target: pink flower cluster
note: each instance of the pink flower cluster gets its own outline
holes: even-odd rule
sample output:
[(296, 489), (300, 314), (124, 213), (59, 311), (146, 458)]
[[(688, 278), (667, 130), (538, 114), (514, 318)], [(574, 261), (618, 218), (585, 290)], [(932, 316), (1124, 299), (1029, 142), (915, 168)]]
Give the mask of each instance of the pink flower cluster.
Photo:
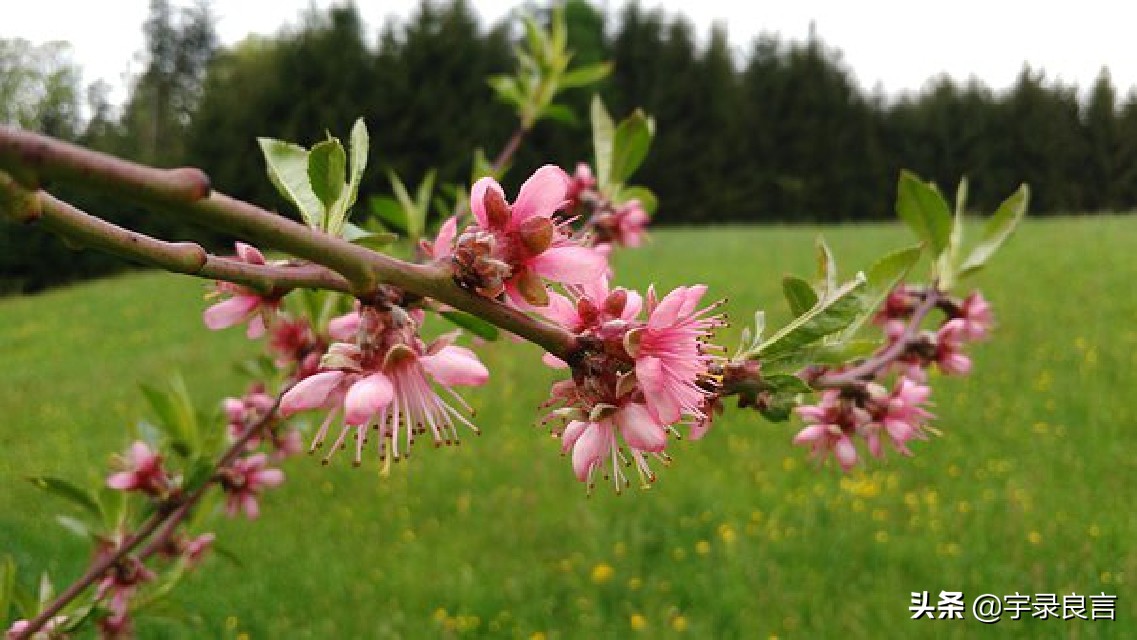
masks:
[(325, 461), (344, 445), (350, 433), (355, 435), (355, 465), (361, 464), (363, 448), (371, 430), (379, 431), (379, 459), (385, 459), (388, 445), (394, 461), (400, 458), (400, 434), (405, 438), (404, 453), (408, 455), (416, 436), (428, 433), (436, 445), (458, 443), (457, 422), (477, 432), (477, 428), (432, 386), (431, 380), (455, 403), (469, 413), (469, 408), (452, 387), (482, 385), (488, 380), (489, 372), (471, 350), (453, 344), (453, 333), (426, 344), (418, 335), (422, 311), (411, 313), (389, 304), (382, 309), (369, 305), (332, 321), (332, 336), (340, 340), (329, 347), (319, 372), (299, 382), (283, 396), (280, 409), (284, 417), (300, 411), (320, 408), (329, 411), (311, 444), (312, 452), (322, 445), (332, 424), (342, 415), (344, 423)]
[(219, 483), (226, 496), (226, 512), (230, 517), (234, 517), (243, 510), (247, 518), (256, 519), (259, 515), (259, 505), (256, 497), (265, 489), (280, 486), (285, 478), (282, 470), (268, 467), (269, 457), (264, 453), (258, 453), (237, 459), (228, 466), (219, 471)]
[[(215, 285), (215, 290), (210, 296), (230, 296), (208, 308), (203, 313), (203, 322), (210, 330), (221, 330), (248, 321), (247, 336), (252, 340), (264, 335), (267, 327), (279, 306), (280, 300), (278, 296), (265, 296), (247, 287), (219, 280)], [(262, 253), (256, 248), (244, 243), (236, 242), (236, 259), (247, 264), (265, 265), (266, 261)]]
[(267, 419), (275, 406), (275, 399), (265, 392), (263, 385), (257, 383), (241, 398), (224, 398), (222, 405), (227, 425), (226, 429), (230, 443), (238, 440), (250, 429), (257, 428), (258, 432), (247, 440), (246, 450), (254, 450), (264, 443), (269, 444), (274, 460), (280, 460), (300, 453), (303, 448), (300, 432), (281, 423), (275, 419)]
[(145, 442), (135, 441), (125, 457), (116, 457), (115, 461), (123, 470), (108, 476), (106, 483), (108, 487), (122, 491), (137, 491), (159, 499), (166, 497), (173, 486), (171, 480), (162, 465), (163, 457), (152, 450)]
[[(573, 364), (573, 378), (554, 384), (548, 405), (560, 407), (550, 414), (568, 423), (559, 431), (565, 453), (571, 452), (576, 478), (593, 486), (596, 474), (609, 475), (617, 491), (629, 484), (621, 468), (633, 464), (644, 485), (656, 479), (648, 464), (648, 456), (668, 461), (665, 451), (669, 434), (680, 436), (675, 424), (690, 425), (692, 435), (699, 438), (710, 423), (709, 405), (714, 385), (708, 369), (721, 358), (708, 352), (705, 342), (714, 330), (726, 324), (722, 316), (713, 313), (717, 303), (699, 308), (706, 286), (679, 287), (659, 301), (651, 288), (645, 300), (638, 293), (621, 288), (609, 289), (606, 277), (587, 286), (567, 288), (568, 297), (552, 293), (548, 307), (539, 311), (577, 334), (583, 347), (581, 361)], [(565, 366), (557, 360), (546, 358), (551, 364)]]
[(883, 440), (887, 439), (895, 450), (904, 455), (913, 455), (905, 443), (915, 439), (926, 439), (925, 428), (927, 420), (934, 417), (923, 408), (930, 394), (930, 388), (900, 376), (892, 393), (876, 383), (866, 385), (866, 390), (850, 393), (836, 389), (824, 390), (818, 404), (799, 406), (794, 410), (808, 424), (794, 437), (793, 444), (807, 446), (815, 459), (820, 460), (831, 453), (843, 470), (848, 471), (858, 462), (858, 456), (854, 438), (861, 437), (866, 441), (870, 453), (878, 459), (884, 455)]
[(568, 190), (568, 203), (564, 209), (571, 215), (582, 219), (590, 241), (604, 252), (610, 252), (612, 245), (635, 248), (642, 244), (650, 219), (640, 200), (632, 199), (617, 204), (596, 189), (597, 182), (588, 164), (583, 162), (578, 164)]
[[(989, 303), (976, 291), (961, 302), (932, 292), (901, 284), (890, 293), (873, 321), (883, 328), (888, 341), (885, 350), (901, 349), (890, 367), (898, 374), (893, 390), (889, 392), (877, 382), (865, 382), (824, 391), (817, 405), (801, 405), (794, 410), (808, 424), (794, 437), (794, 444), (808, 447), (813, 457), (820, 460), (831, 454), (843, 470), (848, 471), (859, 461), (855, 438), (863, 438), (872, 457), (880, 458), (884, 453), (883, 442), (887, 440), (896, 451), (904, 455), (913, 455), (906, 444), (913, 439), (926, 439), (927, 421), (933, 417), (925, 408), (932, 389), (924, 384), (927, 379), (927, 368), (934, 366), (945, 375), (965, 375), (971, 370), (972, 362), (963, 349), (966, 342), (988, 338), (993, 324), (993, 315)], [(935, 294), (934, 303), (945, 313), (945, 320), (935, 332), (921, 331), (913, 323), (917, 308), (934, 301), (925, 297)]]
[(472, 187), (470, 205), (475, 221), (458, 235), (452, 250), (447, 250), (448, 240), (457, 230), (445, 225), (431, 248), (431, 255), (437, 259), (450, 256), (456, 267), (456, 277), (461, 284), (487, 297), (496, 298), (504, 292), (514, 304), (543, 306), (548, 302), (544, 280), (570, 284), (581, 284), (594, 280), (607, 271), (607, 259), (603, 254), (581, 244), (573, 238), (568, 224), (554, 222), (552, 215), (564, 207), (570, 180), (563, 170), (549, 164), (537, 170), (522, 186), (513, 204), (506, 201), (502, 187), (490, 177), (479, 179)]

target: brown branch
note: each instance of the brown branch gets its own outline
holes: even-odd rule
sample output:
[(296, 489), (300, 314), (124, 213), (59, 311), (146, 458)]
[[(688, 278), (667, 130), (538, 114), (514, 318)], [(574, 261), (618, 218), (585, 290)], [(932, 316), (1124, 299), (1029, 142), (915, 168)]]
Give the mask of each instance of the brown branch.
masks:
[(539, 345), (563, 360), (572, 361), (577, 348), (576, 336), (562, 328), (467, 291), (456, 284), (449, 269), (442, 265), (414, 265), (307, 227), (253, 205), (209, 190), (207, 177), (196, 169), (161, 170), (143, 166), (44, 136), (0, 126), (0, 171), (6, 171), (29, 188), (36, 188), (45, 179), (66, 182), (108, 193), (242, 237), (250, 242), (279, 250), (339, 272), (350, 284), (351, 293), (363, 297), (373, 294), (380, 283), (388, 283), (474, 314)]
[[(123, 228), (93, 216), (42, 191), (15, 195), (35, 200), (19, 219), (32, 221), (78, 245), (100, 250), (148, 265), (159, 267), (171, 272), (241, 284), (265, 294), (279, 294), (295, 288), (319, 288), (351, 293), (350, 284), (338, 274), (322, 266), (313, 264), (293, 265), (258, 265), (207, 253), (201, 246), (191, 242), (167, 242)], [(0, 174), (0, 188), (20, 189), (19, 185), (5, 184), (6, 178)]]
[(245, 449), (248, 443), (275, 415), (281, 399), (288, 388), (284, 388), (276, 397), (272, 408), (230, 445), (214, 465), (214, 471), (210, 478), (193, 492), (174, 499), (164, 504), (140, 526), (137, 531), (123, 539), (113, 552), (97, 559), (81, 577), (67, 587), (63, 592), (28, 623), (24, 630), (14, 636), (14, 640), (28, 640), (70, 602), (74, 600), (144, 541), (150, 540), (139, 553), (139, 559), (145, 559), (164, 546), (177, 527), (201, 499), (209, 488), (217, 483), (216, 475), (217, 471), (231, 464)]
[(925, 291), (923, 299), (913, 312), (903, 333), (896, 340), (883, 350), (855, 366), (842, 371), (824, 374), (810, 382), (814, 388), (840, 388), (860, 384), (873, 379), (905, 353), (918, 338), (921, 324), (930, 311), (935, 308), (942, 298), (943, 294), (938, 288), (938, 283), (934, 283)]

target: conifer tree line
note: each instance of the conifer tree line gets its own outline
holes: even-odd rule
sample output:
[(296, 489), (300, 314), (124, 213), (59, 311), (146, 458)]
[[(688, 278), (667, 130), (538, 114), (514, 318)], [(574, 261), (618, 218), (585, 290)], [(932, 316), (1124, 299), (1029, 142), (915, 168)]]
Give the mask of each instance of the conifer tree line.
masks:
[[(764, 35), (745, 46), (732, 46), (722, 28), (699, 34), (687, 19), (629, 3), (606, 14), (584, 0), (569, 0), (564, 9), (577, 62), (614, 61), (614, 71), (597, 89), (615, 116), (641, 106), (655, 118), (657, 134), (652, 152), (635, 179), (657, 191), (661, 204), (656, 224), (787, 223), (859, 221), (890, 218), (897, 172), (906, 167), (950, 190), (962, 175), (984, 176), (970, 185), (971, 206), (988, 210), (1022, 181), (1032, 184), (1032, 214), (1063, 214), (1124, 211), (1137, 207), (1137, 92), (1120, 95), (1105, 70), (1088, 90), (1051, 81), (1040, 71), (1025, 67), (1010, 90), (994, 91), (979, 82), (934, 78), (918, 93), (892, 97), (862, 89), (838, 50), (814, 36), (801, 43)], [(215, 31), (216, 13), (206, 0), (181, 10), (164, 0), (151, 0), (145, 33), (145, 70), (133, 80), (125, 105), (111, 107), (106, 84), (80, 87), (78, 67), (55, 46), (0, 39), (0, 123), (15, 124), (158, 166), (197, 165), (207, 170), (217, 189), (280, 211), (287, 210), (266, 178), (255, 137), (267, 136), (310, 144), (330, 133), (345, 137), (355, 117), (365, 117), (374, 140), (362, 194), (388, 193), (388, 169), (414, 185), (433, 167), (442, 183), (468, 183), (471, 163), (467, 150), (480, 145), (491, 158), (516, 125), (509, 107), (496, 101), (485, 78), (512, 69), (511, 47), (520, 36), (513, 22), (484, 23), (466, 0), (423, 2), (410, 17), (368, 30), (354, 5), (308, 11), (297, 26), (221, 48)], [(0, 222), (0, 292), (30, 291), (123, 268), (119, 261), (94, 252), (71, 252), (50, 235)], [(541, 163), (554, 162), (568, 169), (591, 157), (587, 91), (575, 91), (566, 98), (576, 117), (566, 124), (539, 124), (526, 139), (510, 176), (524, 176)], [(60, 193), (79, 205), (157, 235), (219, 246), (229, 239), (140, 211), (117, 208), (84, 194)]]

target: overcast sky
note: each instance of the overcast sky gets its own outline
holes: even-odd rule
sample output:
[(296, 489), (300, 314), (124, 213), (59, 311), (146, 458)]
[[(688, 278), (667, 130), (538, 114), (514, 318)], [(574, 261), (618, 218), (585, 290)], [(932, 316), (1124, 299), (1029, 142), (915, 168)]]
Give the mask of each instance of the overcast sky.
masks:
[[(786, 39), (802, 40), (808, 35), (811, 22), (827, 45), (838, 48), (864, 88), (880, 85), (888, 93), (920, 89), (929, 78), (944, 73), (961, 80), (974, 75), (996, 90), (1010, 86), (1025, 63), (1046, 71), (1048, 77), (1088, 88), (1104, 65), (1109, 67), (1112, 78), (1123, 94), (1137, 83), (1137, 48), (1133, 31), (1137, 9), (1120, 0), (1084, 0), (1073, 2), (990, 0), (955, 0), (935, 3), (894, 0), (783, 0), (779, 2), (643, 0), (642, 5), (686, 14), (704, 35), (715, 20), (726, 24), (733, 45), (741, 51), (761, 32), (779, 32)], [(121, 87), (125, 73), (141, 70), (136, 54), (143, 47), (141, 25), (148, 11), (148, 0), (0, 0), (0, 38), (20, 37), (36, 42), (62, 39), (72, 43), (74, 60), (84, 68), (86, 83), (100, 78)], [(327, 6), (340, 0), (214, 0), (220, 38), (229, 45), (251, 33), (270, 34), (286, 23), (295, 23), (305, 6)], [(358, 1), (358, 6), (369, 27), (376, 30), (388, 15), (407, 17), (419, 0)], [(506, 0), (471, 0), (487, 21), (507, 15), (519, 3)], [(603, 3), (616, 10), (624, 4), (620, 0)], [(121, 100), (124, 92), (119, 88), (113, 98)]]

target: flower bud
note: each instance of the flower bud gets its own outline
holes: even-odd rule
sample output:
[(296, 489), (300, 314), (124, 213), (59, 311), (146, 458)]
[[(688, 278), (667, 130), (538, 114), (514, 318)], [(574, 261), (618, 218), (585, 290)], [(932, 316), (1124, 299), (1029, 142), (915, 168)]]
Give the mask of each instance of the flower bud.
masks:
[(538, 255), (548, 249), (552, 242), (555, 229), (552, 221), (548, 217), (536, 216), (526, 220), (519, 226), (519, 237), (522, 243), (531, 255)]

